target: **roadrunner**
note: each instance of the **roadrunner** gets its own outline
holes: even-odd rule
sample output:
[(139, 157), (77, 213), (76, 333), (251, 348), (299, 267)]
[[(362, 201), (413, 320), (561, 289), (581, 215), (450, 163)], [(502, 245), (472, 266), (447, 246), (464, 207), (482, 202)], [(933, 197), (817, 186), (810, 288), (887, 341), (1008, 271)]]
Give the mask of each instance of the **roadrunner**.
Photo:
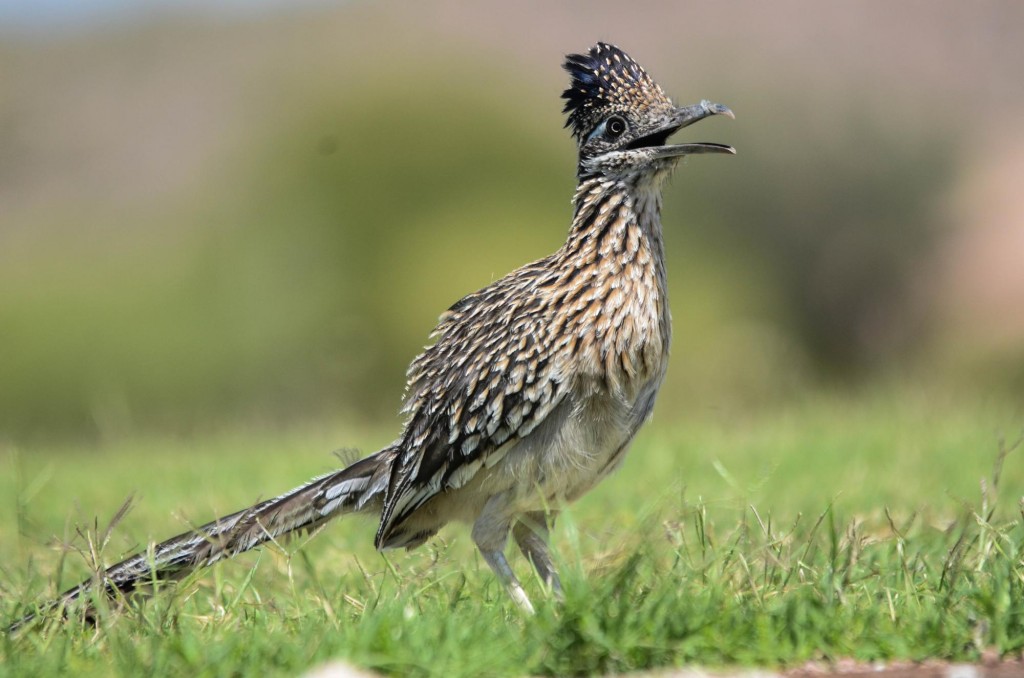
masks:
[(671, 333), (660, 209), (662, 183), (684, 155), (735, 152), (730, 146), (711, 143), (665, 144), (673, 132), (711, 115), (733, 116), (727, 107), (707, 101), (677, 108), (640, 65), (614, 45), (599, 43), (586, 53), (569, 55), (564, 64), (572, 82), (563, 94), (567, 124), (579, 146), (573, 220), (565, 244), (551, 255), (524, 266), (454, 304), (439, 320), (432, 344), (410, 364), (404, 405), (405, 425), (399, 438), (377, 453), (281, 495), (162, 542), (64, 593), (52, 606), (66, 606), (96, 590), (114, 597), (139, 590), (156, 580), (172, 580), (292, 532), (310, 530), (341, 514), (362, 513), (380, 517), (374, 543), (378, 549), (418, 547), (451, 521), (468, 522), (480, 554), (523, 610), (533, 609), (504, 554), (509, 534), (555, 596), (562, 591), (548, 547), (548, 532), (558, 506), (577, 499), (619, 466), (637, 430), (648, 418), (666, 371)]

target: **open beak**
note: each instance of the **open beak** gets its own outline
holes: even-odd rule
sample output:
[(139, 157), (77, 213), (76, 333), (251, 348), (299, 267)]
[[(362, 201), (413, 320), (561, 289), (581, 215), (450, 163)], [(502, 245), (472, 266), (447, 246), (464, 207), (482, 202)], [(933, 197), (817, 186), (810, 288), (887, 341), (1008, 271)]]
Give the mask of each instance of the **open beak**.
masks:
[(735, 148), (727, 145), (707, 142), (699, 142), (671, 145), (662, 145), (668, 137), (677, 131), (707, 117), (715, 115), (723, 115), (735, 119), (734, 115), (728, 107), (705, 100), (697, 104), (676, 108), (663, 127), (652, 135), (647, 135), (644, 139), (654, 142), (643, 146), (653, 146), (654, 158), (665, 158), (704, 153), (717, 153), (736, 154)]

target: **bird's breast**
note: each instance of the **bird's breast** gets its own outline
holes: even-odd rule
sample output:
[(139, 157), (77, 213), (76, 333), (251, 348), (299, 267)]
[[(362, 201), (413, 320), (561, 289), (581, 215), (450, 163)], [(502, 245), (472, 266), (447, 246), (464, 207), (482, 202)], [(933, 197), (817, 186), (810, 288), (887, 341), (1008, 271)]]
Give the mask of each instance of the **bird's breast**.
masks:
[(576, 308), (565, 309), (566, 316), (575, 320), (567, 329), (568, 347), (581, 379), (594, 381), (595, 385), (630, 400), (652, 380), (660, 382), (666, 367), (671, 331), (670, 319), (664, 287), (654, 268), (631, 264), (612, 275), (596, 279), (587, 293), (581, 296)]

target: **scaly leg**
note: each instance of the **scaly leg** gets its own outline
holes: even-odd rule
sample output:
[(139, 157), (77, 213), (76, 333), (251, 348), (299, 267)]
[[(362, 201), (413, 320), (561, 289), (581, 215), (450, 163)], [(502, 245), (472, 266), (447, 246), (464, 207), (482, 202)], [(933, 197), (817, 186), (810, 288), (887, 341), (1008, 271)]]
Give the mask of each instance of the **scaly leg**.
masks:
[(523, 612), (530, 615), (534, 614), (534, 609), (520, 583), (513, 572), (504, 554), (512, 521), (498, 510), (503, 507), (502, 497), (498, 495), (489, 500), (473, 526), (472, 537), (484, 559), (505, 586), (510, 596)]
[(558, 600), (564, 600), (563, 592), (558, 574), (551, 557), (549, 547), (549, 533), (557, 514), (546, 515), (544, 511), (536, 511), (523, 515), (513, 528), (513, 536), (524, 556), (530, 561), (542, 580)]

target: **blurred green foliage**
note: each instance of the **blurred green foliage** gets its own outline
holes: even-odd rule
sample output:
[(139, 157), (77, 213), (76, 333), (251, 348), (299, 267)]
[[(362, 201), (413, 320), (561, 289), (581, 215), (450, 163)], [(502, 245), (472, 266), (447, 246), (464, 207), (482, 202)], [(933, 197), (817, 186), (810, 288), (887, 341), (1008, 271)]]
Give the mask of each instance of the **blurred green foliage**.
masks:
[[(254, 125), (234, 150), (174, 199), (112, 211), (100, 207), (50, 212), (38, 238), (0, 271), (0, 431), (15, 439), (67, 434), (120, 435), (138, 427), (181, 429), (233, 419), (288, 420), (340, 410), (379, 420), (397, 410), (405, 366), (422, 347), (439, 313), (458, 298), (559, 246), (570, 221), (575, 149), (555, 118), (558, 102), (549, 92), (512, 98), (500, 77), (436, 56), (451, 90), (396, 69), (349, 77), (344, 83), (281, 84), (266, 129)], [(950, 144), (934, 143), (940, 128), (910, 134), (869, 117), (816, 131), (796, 128), (756, 92), (742, 91), (727, 102), (740, 114), (738, 122), (707, 122), (687, 137), (734, 143), (738, 158), (690, 158), (667, 189), (664, 214), (676, 335), (672, 368), (663, 398), (677, 407), (777, 399), (832, 373), (860, 375), (881, 356), (898, 356), (919, 337), (923, 313), (907, 312), (899, 297), (908, 270), (935, 230), (927, 212), (930, 199), (946, 186), (952, 161)]]

